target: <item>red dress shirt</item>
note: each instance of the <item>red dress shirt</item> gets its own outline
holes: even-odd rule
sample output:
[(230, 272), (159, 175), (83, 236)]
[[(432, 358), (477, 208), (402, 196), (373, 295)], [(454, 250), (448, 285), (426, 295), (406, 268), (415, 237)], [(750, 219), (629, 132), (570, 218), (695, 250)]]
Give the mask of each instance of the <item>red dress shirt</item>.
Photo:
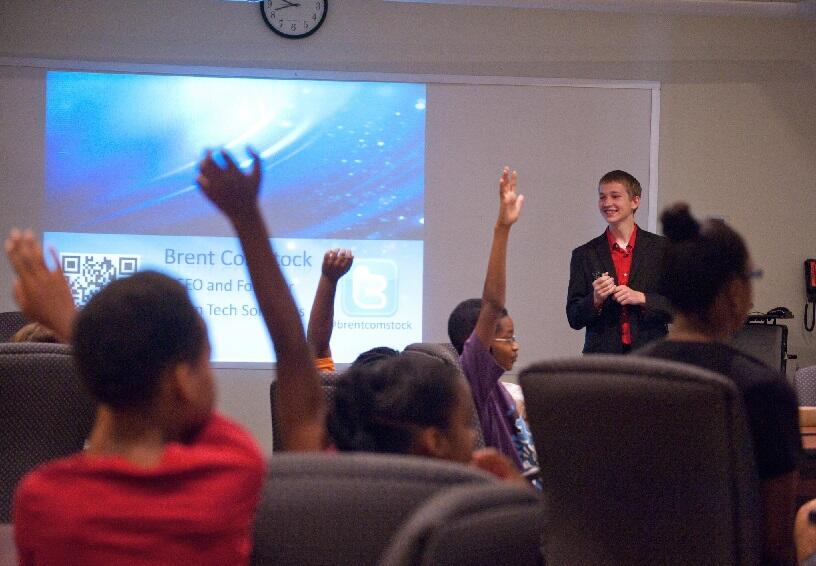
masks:
[[(620, 248), (608, 227), (606, 232), (611, 254), (617, 277), (616, 285), (629, 285), (629, 280), (633, 253), (636, 241), (637, 231), (638, 227), (635, 225), (626, 248)], [(624, 345), (631, 346), (632, 341), (628, 307), (624, 305), (621, 309), (621, 314), (620, 329), (622, 342)]]

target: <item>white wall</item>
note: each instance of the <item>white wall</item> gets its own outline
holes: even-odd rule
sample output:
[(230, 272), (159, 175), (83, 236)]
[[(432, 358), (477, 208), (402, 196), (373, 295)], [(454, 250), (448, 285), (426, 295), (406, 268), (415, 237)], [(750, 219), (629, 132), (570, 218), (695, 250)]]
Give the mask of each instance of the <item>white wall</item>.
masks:
[[(811, 20), (605, 14), (387, 3), (374, 0), (333, 0), (325, 26), (308, 40), (286, 41), (267, 30), (256, 5), (208, 0), (144, 0), (137, 3), (82, 0), (61, 3), (6, 0), (0, 7), (0, 57), (353, 71), (560, 78), (654, 80), (662, 82), (661, 102), (659, 196), (660, 206), (686, 199), (698, 215), (717, 214), (726, 217), (747, 239), (757, 265), (765, 269), (765, 278), (756, 285), (756, 308), (763, 311), (777, 305), (788, 305), (798, 317), (790, 322), (789, 352), (798, 354), (800, 365), (816, 364), (816, 335), (802, 331), (803, 290), (802, 260), (816, 255), (816, 198), (812, 194), (816, 165), (816, 24)], [(0, 129), (18, 132), (18, 144), (0, 148), (0, 231), (5, 233), (13, 225), (36, 225), (42, 189), (42, 163), (31, 162), (29, 148), (41, 143), (42, 117), (0, 114)], [(268, 417), (265, 380), (231, 376), (229, 390), (222, 393), (222, 407), (248, 424), (263, 443), (268, 446)], [(43, 96), (34, 89), (9, 93), (7, 72), (26, 78), (27, 69), (5, 69), (0, 74), (0, 105), (7, 96)], [(0, 265), (0, 309), (11, 309), (9, 267)], [(562, 190), (589, 190), (593, 187), (566, 187)], [(594, 207), (594, 198), (587, 197), (587, 207)], [(582, 242), (562, 242), (569, 248)]]

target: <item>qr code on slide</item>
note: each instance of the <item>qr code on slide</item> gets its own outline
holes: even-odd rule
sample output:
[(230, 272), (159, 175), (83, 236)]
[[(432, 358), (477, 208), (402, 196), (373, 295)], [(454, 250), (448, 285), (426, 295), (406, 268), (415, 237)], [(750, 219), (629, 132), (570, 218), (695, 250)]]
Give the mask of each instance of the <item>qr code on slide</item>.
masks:
[(79, 254), (63, 253), (60, 256), (62, 269), (69, 282), (74, 300), (77, 305), (82, 306), (96, 293), (109, 283), (117, 279), (124, 278), (137, 272), (141, 257), (133, 255), (109, 254), (93, 254), (83, 253)]

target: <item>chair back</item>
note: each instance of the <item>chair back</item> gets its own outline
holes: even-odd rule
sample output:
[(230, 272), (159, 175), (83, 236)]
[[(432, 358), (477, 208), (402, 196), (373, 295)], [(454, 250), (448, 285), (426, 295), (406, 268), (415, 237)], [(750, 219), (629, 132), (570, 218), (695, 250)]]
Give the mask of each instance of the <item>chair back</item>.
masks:
[[(273, 452), (279, 452), (284, 450), (281, 435), (276, 433), (280, 428), (276, 407), (276, 379), (270, 383), (270, 392), (269, 390), (271, 412)], [(319, 372), (319, 376), (321, 380), (321, 386), (324, 393), (327, 405), (329, 409), (333, 406), (336, 388), (336, 383), (342, 372)]]
[(76, 369), (68, 346), (61, 344), (39, 343), (1, 343), (0, 351), (0, 522), (9, 522), (11, 499), (17, 484), (24, 474), (43, 462), (81, 450), (94, 422), (95, 414), (95, 402), (84, 389)]
[(28, 323), (28, 322), (21, 312), (18, 311), (0, 312), (0, 342), (8, 342), (13, 337), (15, 333)]
[(733, 347), (750, 356), (758, 359), (775, 370), (786, 373), (787, 365), (787, 351), (788, 327), (783, 324), (773, 324), (748, 322), (731, 338), (730, 342)]
[(410, 344), (405, 347), (404, 351), (411, 351), (420, 352), (439, 359), (455, 367), (461, 371), (461, 367), (459, 359), (459, 355), (452, 343), (441, 343), (419, 342)]
[(794, 378), (794, 386), (800, 406), (816, 406), (816, 365), (800, 368), (796, 372)]
[(428, 498), (444, 489), (465, 484), (487, 484), (497, 482), (491, 476), (466, 466), (432, 459), (406, 456), (360, 453), (350, 454), (320, 454), (284, 453), (270, 457), (268, 475), (255, 519), (253, 565), (291, 564), (367, 566), (375, 564), (392, 536), (409, 515)]
[(528, 416), (539, 457), (543, 487), (549, 510), (546, 560), (554, 564), (759, 564), (761, 537), (758, 485), (750, 436), (739, 391), (726, 377), (687, 364), (634, 356), (596, 355), (537, 363), (522, 371), (520, 379), (527, 405)]
[(500, 484), (482, 485), (478, 484), (453, 488), (439, 493), (424, 503), (399, 530), (382, 557), (378, 566), (455, 566), (466, 564), (470, 566), (492, 566), (496, 564), (512, 564), (516, 566), (538, 566), (544, 564), (541, 545), (544, 529), (544, 504), (540, 497), (529, 488)]

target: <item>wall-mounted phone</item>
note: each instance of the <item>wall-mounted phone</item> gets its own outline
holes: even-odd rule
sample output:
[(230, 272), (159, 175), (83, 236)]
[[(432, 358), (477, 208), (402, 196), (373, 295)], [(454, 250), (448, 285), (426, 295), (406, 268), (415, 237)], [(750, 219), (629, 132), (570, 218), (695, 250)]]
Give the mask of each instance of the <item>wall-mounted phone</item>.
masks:
[[(805, 310), (804, 321), (805, 329), (809, 332), (813, 331), (816, 324), (816, 259), (806, 259), (804, 263), (805, 289), (807, 298), (807, 302), (805, 306)], [(809, 307), (813, 307), (810, 317), (810, 321), (808, 321), (808, 315)]]

